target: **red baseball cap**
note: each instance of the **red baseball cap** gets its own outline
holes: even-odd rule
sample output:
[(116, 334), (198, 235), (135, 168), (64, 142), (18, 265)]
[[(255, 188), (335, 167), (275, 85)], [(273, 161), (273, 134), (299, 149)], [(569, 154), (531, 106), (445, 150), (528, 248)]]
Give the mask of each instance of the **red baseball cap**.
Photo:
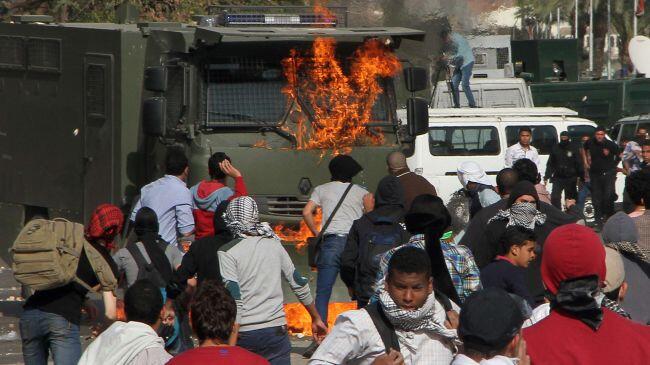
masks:
[(600, 239), (592, 229), (576, 224), (570, 224), (559, 227), (552, 232), (545, 241), (541, 266), (541, 272), (543, 283), (550, 292), (555, 294), (561, 282), (568, 279), (583, 277), (591, 275), (597, 275), (601, 284), (606, 278), (605, 249)]

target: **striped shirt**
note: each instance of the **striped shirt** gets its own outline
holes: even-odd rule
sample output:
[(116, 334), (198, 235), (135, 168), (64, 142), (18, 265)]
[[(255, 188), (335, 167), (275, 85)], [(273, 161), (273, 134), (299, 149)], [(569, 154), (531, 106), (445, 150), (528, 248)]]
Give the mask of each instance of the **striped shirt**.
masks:
[[(473, 292), (481, 289), (480, 272), (474, 260), (472, 253), (466, 246), (442, 241), (441, 246), (449, 274), (461, 302), (459, 305)], [(388, 264), (393, 254), (401, 248), (412, 246), (425, 250), (425, 239), (423, 234), (418, 234), (411, 237), (410, 241), (406, 244), (387, 251), (381, 259), (377, 279), (375, 285), (375, 293), (378, 288), (383, 287), (388, 268)]]

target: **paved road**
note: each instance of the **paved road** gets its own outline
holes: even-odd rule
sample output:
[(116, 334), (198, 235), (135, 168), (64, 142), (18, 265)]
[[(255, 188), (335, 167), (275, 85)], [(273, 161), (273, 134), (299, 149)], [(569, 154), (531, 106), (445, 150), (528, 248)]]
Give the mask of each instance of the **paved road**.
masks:
[[(23, 302), (20, 296), (20, 286), (13, 278), (12, 272), (6, 263), (0, 259), (0, 364), (23, 364), (22, 357), (20, 337), (18, 324)], [(308, 362), (300, 355), (309, 344), (309, 340), (293, 338), (292, 343), (293, 347), (292, 360), (292, 365), (304, 365)], [(90, 333), (87, 322), (81, 329), (81, 340), (84, 347), (91, 342), (87, 339)]]

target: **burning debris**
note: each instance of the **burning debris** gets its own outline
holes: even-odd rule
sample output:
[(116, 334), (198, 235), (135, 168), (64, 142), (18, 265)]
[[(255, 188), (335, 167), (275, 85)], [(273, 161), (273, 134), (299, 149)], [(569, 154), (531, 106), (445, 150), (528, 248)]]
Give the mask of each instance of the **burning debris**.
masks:
[(395, 76), (401, 69), (400, 61), (385, 44), (376, 39), (368, 40), (355, 51), (350, 61), (349, 75), (345, 74), (342, 64), (336, 56), (336, 42), (329, 38), (316, 38), (310, 54), (302, 55), (295, 50), (291, 50), (291, 56), (283, 60), (283, 66), (288, 85), (283, 90), (292, 104), (293, 109), (310, 115), (312, 123), (308, 124), (306, 119), (302, 113), (295, 113), (297, 120), (296, 140), (298, 149), (332, 149), (335, 153), (347, 151), (353, 146), (361, 144), (382, 144), (383, 135), (379, 129), (368, 126), (372, 119), (372, 109), (379, 94), (383, 91), (379, 79)]
[[(288, 332), (293, 335), (312, 336), (311, 323), (311, 318), (301, 303), (290, 303), (284, 305), (285, 314), (286, 314)], [(354, 302), (334, 302), (328, 304), (328, 318), (327, 322), (328, 328), (332, 328), (336, 319), (340, 313), (351, 310), (357, 309), (357, 304)]]
[[(308, 238), (313, 237), (313, 235), (303, 220), (300, 225), (297, 229), (287, 226), (280, 224), (273, 226), (274, 231), (283, 241), (292, 242), (296, 243), (296, 249), (299, 253), (303, 253), (306, 248)], [(320, 229), (322, 222), (322, 213), (320, 209), (318, 209), (315, 215), (315, 223)]]

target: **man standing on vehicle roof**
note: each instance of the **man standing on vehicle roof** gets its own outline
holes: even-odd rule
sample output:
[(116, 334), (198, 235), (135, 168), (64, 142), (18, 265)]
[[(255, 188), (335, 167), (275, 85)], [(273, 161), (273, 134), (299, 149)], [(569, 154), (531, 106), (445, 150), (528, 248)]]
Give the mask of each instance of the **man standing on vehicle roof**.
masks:
[(440, 32), (444, 45), (445, 51), (448, 52), (446, 59), (454, 66), (454, 70), (451, 82), (453, 90), (452, 91), (454, 106), (456, 108), (460, 108), (460, 94), (459, 85), (462, 83), (463, 90), (467, 98), (469, 107), (473, 108), (477, 107), (470, 85), (470, 80), (475, 60), (471, 47), (466, 39), (457, 32), (452, 32), (450, 28), (445, 28)]
[(550, 178), (553, 184), (551, 199), (552, 204), (559, 209), (562, 209), (561, 198), (562, 190), (565, 194), (565, 199), (570, 199), (577, 200), (577, 179), (584, 180), (584, 175), (582, 159), (579, 151), (572, 145), (567, 130), (560, 133), (560, 141), (552, 150), (547, 163), (544, 180), (545, 185)]
[(587, 154), (588, 166), (591, 183), (592, 199), (594, 204), (596, 224), (600, 227), (614, 212), (615, 190), (615, 185), (618, 161), (620, 161), (619, 153), (619, 149), (616, 143), (606, 138), (605, 128), (599, 126), (595, 132), (594, 138), (585, 144), (585, 150)]
[(531, 145), (532, 135), (532, 131), (530, 127), (524, 126), (519, 129), (519, 142), (511, 146), (506, 150), (505, 159), (505, 167), (511, 168), (517, 160), (526, 158), (534, 162), (537, 166), (539, 172), (541, 169), (539, 155), (537, 149)]

